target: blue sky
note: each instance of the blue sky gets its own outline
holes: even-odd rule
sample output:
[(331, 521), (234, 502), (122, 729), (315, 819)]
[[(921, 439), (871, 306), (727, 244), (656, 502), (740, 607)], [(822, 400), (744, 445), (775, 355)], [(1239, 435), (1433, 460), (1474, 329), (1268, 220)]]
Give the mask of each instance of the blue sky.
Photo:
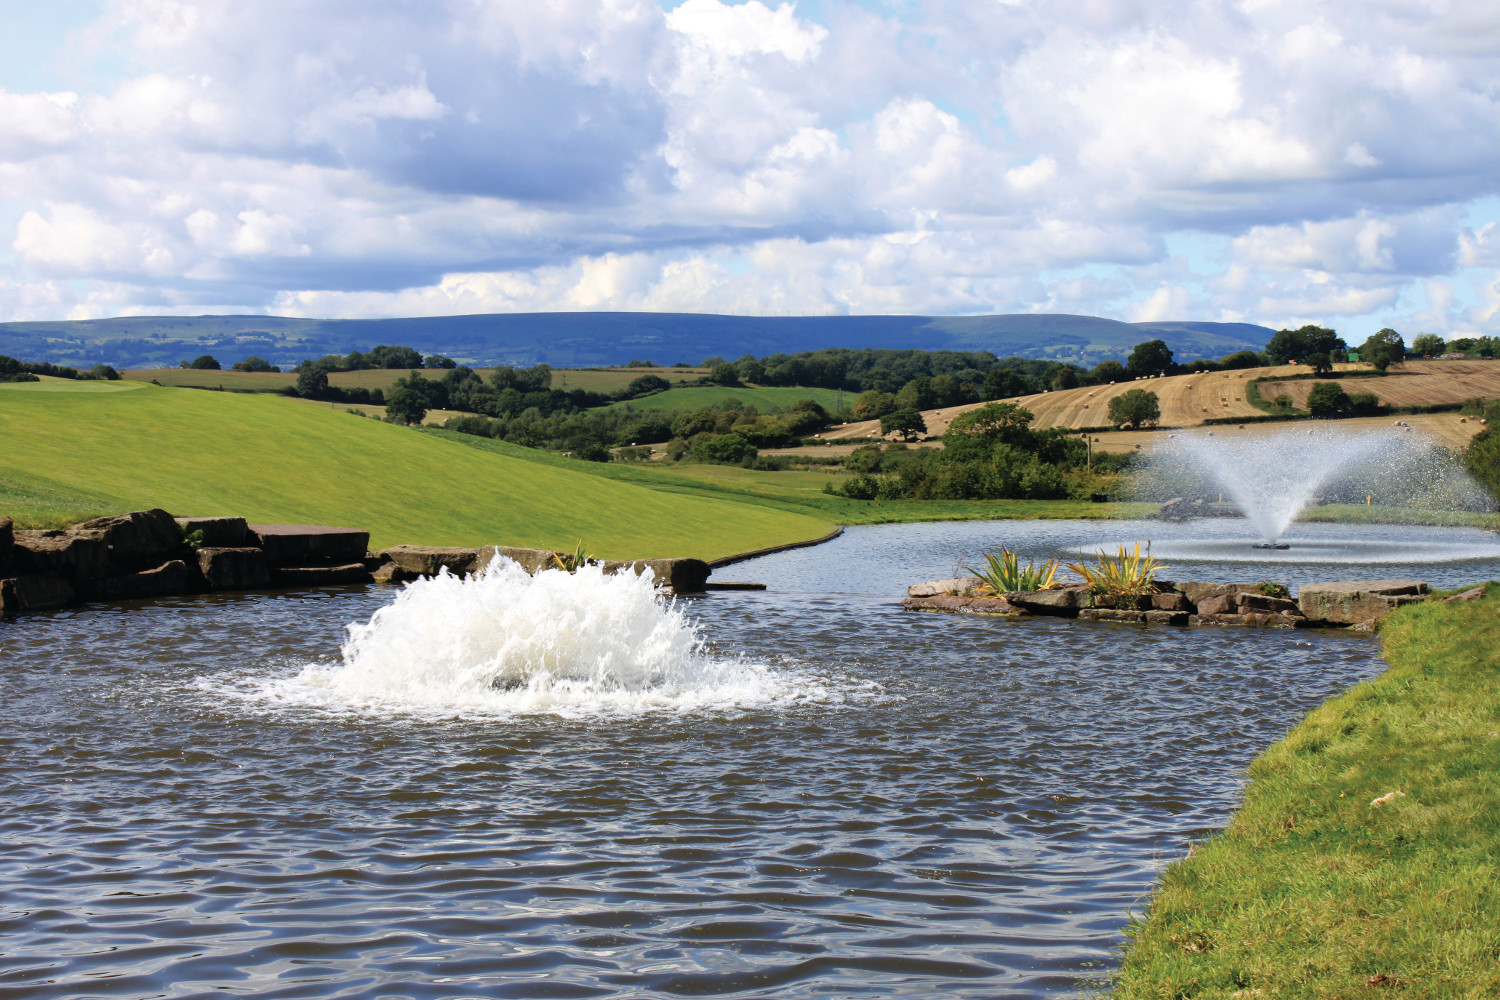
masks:
[(61, 0), (45, 5), (5, 3), (0, 48), (0, 319), (48, 319), (148, 313), (266, 312), (330, 317), (548, 310), (647, 309), (760, 314), (1075, 312), (1132, 320), (1188, 319), (1332, 325), (1356, 340), (1385, 325), (1414, 334), (1500, 333), (1500, 11), (1476, 0), (1255, 0), (1207, 5), (1186, 0), (1015, 0), (916, 2), (653, 0), (442, 0), (418, 5), (396, 0)]

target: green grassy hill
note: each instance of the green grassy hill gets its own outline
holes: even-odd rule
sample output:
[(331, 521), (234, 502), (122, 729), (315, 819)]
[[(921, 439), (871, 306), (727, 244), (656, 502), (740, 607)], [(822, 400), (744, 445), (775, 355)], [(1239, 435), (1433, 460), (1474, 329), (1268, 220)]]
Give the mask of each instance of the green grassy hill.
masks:
[(19, 526), (59, 524), (104, 513), (159, 506), (179, 515), (238, 514), (254, 522), (326, 524), (367, 528), (374, 548), (403, 542), (474, 545), (496, 543), (570, 549), (581, 538), (589, 552), (606, 557), (690, 555), (707, 559), (822, 536), (834, 528), (830, 520), (730, 499), (679, 495), (526, 458), (475, 449), (445, 438), (271, 395), (202, 392), (132, 383), (74, 383), (68, 392), (44, 382), (0, 386), (0, 439), (7, 443), (0, 465), (0, 514), (15, 517)]

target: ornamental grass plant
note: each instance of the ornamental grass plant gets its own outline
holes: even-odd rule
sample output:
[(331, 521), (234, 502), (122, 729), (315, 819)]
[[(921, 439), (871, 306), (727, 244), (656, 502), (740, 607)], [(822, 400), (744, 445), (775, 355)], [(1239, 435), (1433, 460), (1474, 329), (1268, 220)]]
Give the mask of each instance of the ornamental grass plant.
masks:
[(1082, 577), (1095, 597), (1103, 599), (1103, 603), (1112, 605), (1120, 601), (1132, 601), (1137, 598), (1152, 595), (1155, 591), (1155, 573), (1169, 567), (1147, 554), (1143, 555), (1139, 540), (1129, 553), (1122, 544), (1116, 556), (1110, 556), (1102, 551), (1096, 552), (1096, 564), (1092, 567), (1079, 563), (1068, 564), (1068, 568)]
[(1029, 561), (1024, 567), (1020, 566), (1018, 554), (1002, 547), (997, 553), (984, 554), (985, 568), (971, 570), (983, 583), (974, 591), (980, 596), (995, 596), (1006, 593), (1045, 590), (1053, 587), (1060, 560), (1053, 560), (1037, 566), (1034, 561)]

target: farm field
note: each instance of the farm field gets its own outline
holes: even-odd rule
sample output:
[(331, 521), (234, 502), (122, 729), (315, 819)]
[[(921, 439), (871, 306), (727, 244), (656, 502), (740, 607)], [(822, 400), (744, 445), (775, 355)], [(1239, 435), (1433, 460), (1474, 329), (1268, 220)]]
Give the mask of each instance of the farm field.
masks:
[(627, 406), (635, 410), (658, 409), (695, 409), (720, 405), (731, 400), (753, 404), (763, 413), (786, 410), (801, 399), (813, 399), (833, 413), (841, 399), (845, 406), (851, 404), (856, 394), (821, 388), (779, 387), (751, 387), (728, 388), (717, 386), (693, 386), (672, 389), (650, 396), (612, 405)]
[(833, 529), (830, 519), (738, 501), (726, 496), (687, 496), (524, 458), (528, 454), (487, 454), (437, 436), (275, 396), (193, 391), (137, 384), (135, 391), (0, 392), (0, 436), (9, 443), (0, 475), (0, 509), (23, 527), (56, 525), (102, 514), (158, 506), (180, 515), (239, 514), (254, 522), (325, 524), (367, 528), (374, 548), (402, 542), (457, 545), (506, 544), (571, 549), (580, 539), (591, 553), (605, 557), (690, 555), (708, 559), (823, 536)]
[[(279, 392), (295, 384), (297, 376), (289, 372), (269, 373), (194, 369), (166, 368), (162, 369), (134, 369), (120, 373), (127, 379), (158, 383), (167, 386), (255, 392)], [(635, 379), (648, 374), (657, 375), (674, 383), (689, 384), (708, 373), (708, 369), (622, 368), (618, 369), (582, 370), (556, 369), (553, 374), (553, 387), (561, 389), (582, 389), (602, 393), (613, 393), (624, 389)], [(329, 385), (341, 388), (389, 389), (412, 371), (426, 378), (442, 379), (445, 369), (368, 369), (358, 371), (329, 373)], [(474, 369), (483, 378), (488, 379), (494, 368)]]
[[(1381, 403), (1399, 407), (1463, 402), (1474, 397), (1500, 399), (1500, 360), (1414, 360), (1388, 370), (1386, 375), (1343, 380), (1339, 383), (1347, 393), (1374, 393)], [(1309, 379), (1262, 383), (1260, 395), (1268, 401), (1281, 394), (1289, 395), (1297, 407), (1305, 408), (1308, 395), (1316, 381)]]

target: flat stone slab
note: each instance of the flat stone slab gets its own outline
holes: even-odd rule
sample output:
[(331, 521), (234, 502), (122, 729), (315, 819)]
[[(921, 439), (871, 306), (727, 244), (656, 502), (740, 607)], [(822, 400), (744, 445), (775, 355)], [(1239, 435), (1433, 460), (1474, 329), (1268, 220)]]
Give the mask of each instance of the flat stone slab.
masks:
[(1423, 601), (1430, 588), (1425, 582), (1397, 579), (1368, 581), (1341, 581), (1303, 585), (1299, 588), (1298, 603), (1304, 615), (1310, 618), (1337, 624), (1350, 625), (1377, 623), (1392, 611), (1403, 605)]
[(1245, 626), (1281, 628), (1297, 628), (1316, 627), (1324, 624), (1305, 617), (1253, 612), (1241, 614), (1229, 613), (1198, 615), (1191, 615), (1190, 624), (1198, 625)]
[(1013, 615), (1026, 613), (1012, 605), (1003, 597), (969, 597), (957, 595), (935, 595), (923, 597), (909, 597), (903, 600), (902, 607), (908, 610), (972, 614), (1000, 615), (1007, 614)]
[(1082, 587), (1067, 588), (1025, 592), (1014, 592), (1003, 594), (1004, 599), (1016, 607), (1034, 614), (1068, 617), (1076, 617), (1080, 609), (1092, 607), (1092, 596), (1088, 590)]
[(248, 526), (252, 543), (264, 551), (267, 562), (273, 567), (307, 567), (319, 565), (348, 564), (365, 558), (369, 538), (368, 531), (340, 527), (297, 525), (268, 525), (252, 524)]
[(111, 560), (117, 571), (140, 570), (182, 553), (184, 549), (182, 534), (174, 518), (166, 510), (153, 509), (91, 519), (73, 526), (70, 530), (82, 534), (97, 534), (103, 538)]
[(341, 586), (371, 582), (371, 575), (362, 561), (343, 565), (298, 567), (273, 567), (270, 574), (272, 586), (280, 588)]
[(12, 558), (14, 542), (13, 520), (8, 517), (0, 517), (0, 578), (10, 578), (13, 563)]
[(983, 581), (976, 577), (968, 576), (926, 582), (912, 585), (908, 587), (907, 597), (921, 597), (966, 595), (982, 585)]
[(105, 579), (95, 583), (88, 594), (91, 598), (109, 600), (138, 600), (181, 595), (201, 589), (196, 567), (190, 567), (185, 560), (178, 559), (169, 561), (152, 569)]
[(1191, 615), (1185, 611), (1113, 609), (1107, 608), (1088, 608), (1079, 610), (1078, 619), (1084, 620), (1180, 626), (1188, 626)]

